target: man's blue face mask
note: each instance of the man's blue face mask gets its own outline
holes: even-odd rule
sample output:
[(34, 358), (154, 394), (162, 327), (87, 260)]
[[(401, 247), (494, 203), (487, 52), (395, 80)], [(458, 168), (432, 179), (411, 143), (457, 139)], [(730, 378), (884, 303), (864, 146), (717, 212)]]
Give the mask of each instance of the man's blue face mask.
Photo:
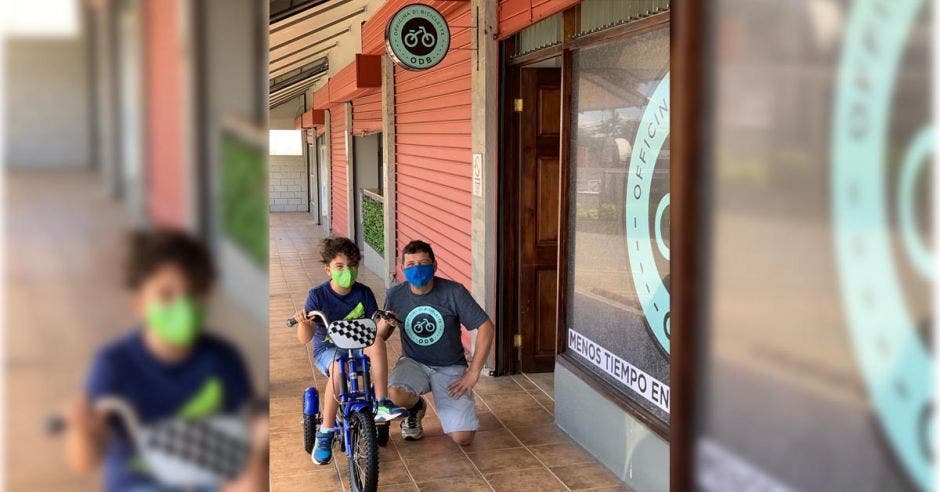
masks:
[(434, 265), (414, 265), (403, 270), (406, 280), (414, 286), (419, 288), (428, 284), (433, 277), (434, 273)]

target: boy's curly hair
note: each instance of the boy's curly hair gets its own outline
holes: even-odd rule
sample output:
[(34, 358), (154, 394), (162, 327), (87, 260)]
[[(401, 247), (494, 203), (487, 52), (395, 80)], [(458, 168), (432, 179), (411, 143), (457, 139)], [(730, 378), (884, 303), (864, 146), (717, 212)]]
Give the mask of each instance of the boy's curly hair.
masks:
[(361, 262), (362, 256), (360, 250), (354, 242), (345, 237), (335, 237), (322, 240), (320, 250), (322, 264), (327, 265), (341, 253), (345, 255), (350, 265), (357, 265)]
[(159, 228), (150, 230), (136, 230), (130, 233), (128, 239), (128, 251), (125, 266), (125, 283), (128, 288), (135, 290), (160, 268), (169, 264), (179, 266), (185, 276), (189, 287), (193, 293), (199, 295), (207, 293), (215, 282), (216, 270), (209, 250), (201, 240), (182, 230), (170, 228)]

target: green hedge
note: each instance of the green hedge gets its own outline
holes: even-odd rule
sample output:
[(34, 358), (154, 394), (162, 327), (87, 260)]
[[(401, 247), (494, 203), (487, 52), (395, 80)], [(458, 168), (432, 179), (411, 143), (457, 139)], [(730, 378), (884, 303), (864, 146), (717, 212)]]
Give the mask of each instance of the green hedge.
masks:
[(268, 200), (267, 161), (264, 149), (245, 141), (230, 133), (224, 133), (221, 139), (221, 167), (220, 178), (221, 196), (220, 211), (223, 230), (227, 236), (261, 267), (266, 266), (268, 261)]
[(368, 195), (362, 194), (362, 215), (363, 229), (365, 242), (377, 252), (384, 257), (384, 227), (383, 204)]

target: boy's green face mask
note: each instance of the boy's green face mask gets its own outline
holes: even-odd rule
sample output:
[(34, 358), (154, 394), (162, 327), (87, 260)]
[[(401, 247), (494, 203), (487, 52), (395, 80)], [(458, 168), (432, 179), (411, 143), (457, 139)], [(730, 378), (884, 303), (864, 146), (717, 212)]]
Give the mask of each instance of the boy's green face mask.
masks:
[(147, 325), (159, 338), (168, 343), (179, 346), (189, 346), (194, 342), (200, 333), (203, 319), (203, 307), (197, 302), (188, 296), (182, 296), (167, 304), (153, 302), (147, 305), (145, 314)]
[(345, 289), (351, 287), (356, 280), (357, 276), (357, 269), (349, 267), (342, 270), (331, 270), (331, 278), (336, 284)]

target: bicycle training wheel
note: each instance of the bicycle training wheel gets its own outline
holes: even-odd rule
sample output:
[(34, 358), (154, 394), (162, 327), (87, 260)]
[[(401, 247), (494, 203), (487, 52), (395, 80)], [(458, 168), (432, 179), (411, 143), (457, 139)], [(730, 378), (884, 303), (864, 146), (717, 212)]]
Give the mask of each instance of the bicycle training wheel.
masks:
[(302, 398), (302, 407), (301, 411), (302, 415), (302, 423), (304, 438), (304, 447), (307, 454), (311, 453), (315, 445), (315, 437), (317, 429), (316, 421), (316, 417), (311, 415), (306, 415), (305, 411), (306, 407)]
[(377, 487), (379, 467), (375, 424), (371, 413), (361, 410), (353, 413), (349, 418), (351, 455), (349, 465), (349, 473), (350, 487), (353, 492), (374, 492)]

